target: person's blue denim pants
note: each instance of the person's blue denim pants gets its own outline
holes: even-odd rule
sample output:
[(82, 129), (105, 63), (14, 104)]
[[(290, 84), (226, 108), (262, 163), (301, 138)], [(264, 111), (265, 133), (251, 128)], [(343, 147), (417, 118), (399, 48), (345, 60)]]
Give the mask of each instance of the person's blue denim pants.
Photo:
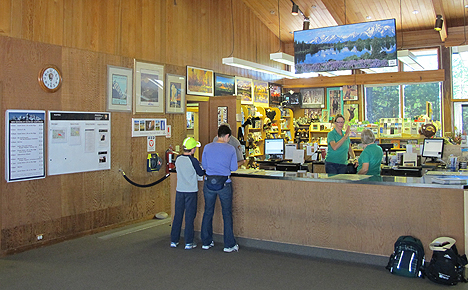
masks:
[(227, 182), (221, 190), (215, 191), (208, 189), (205, 182), (203, 190), (204, 192), (205, 206), (201, 230), (201, 237), (203, 245), (209, 245), (213, 240), (213, 229), (212, 225), (214, 212), (215, 208), (216, 197), (219, 196), (220, 201), (222, 209), (223, 220), (224, 226), (224, 247), (228, 248), (232, 247), (236, 245), (236, 241), (234, 237), (233, 230), (232, 207), (232, 182)]
[(343, 164), (334, 163), (328, 162), (325, 161), (325, 169), (326, 173), (331, 174), (346, 174), (347, 172), (347, 165)]
[(193, 243), (194, 237), (194, 220), (196, 216), (197, 210), (197, 206), (198, 192), (182, 192), (176, 191), (175, 207), (174, 216), (171, 232), (171, 242), (178, 243), (180, 238), (181, 228), (185, 211), (185, 222), (184, 239), (186, 244)]

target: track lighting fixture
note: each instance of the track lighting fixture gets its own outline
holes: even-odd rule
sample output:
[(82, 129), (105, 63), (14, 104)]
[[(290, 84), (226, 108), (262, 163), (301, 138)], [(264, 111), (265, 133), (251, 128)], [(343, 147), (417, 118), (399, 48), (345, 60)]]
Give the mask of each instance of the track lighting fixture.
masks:
[(310, 21), (309, 18), (304, 18), (303, 26), (303, 30), (308, 30), (310, 25)]
[(443, 22), (442, 15), (437, 15), (436, 18), (434, 29), (437, 31), (441, 31), (442, 30)]
[(297, 16), (299, 13), (299, 9), (298, 5), (296, 5), (293, 1), (292, 11), (292, 15)]

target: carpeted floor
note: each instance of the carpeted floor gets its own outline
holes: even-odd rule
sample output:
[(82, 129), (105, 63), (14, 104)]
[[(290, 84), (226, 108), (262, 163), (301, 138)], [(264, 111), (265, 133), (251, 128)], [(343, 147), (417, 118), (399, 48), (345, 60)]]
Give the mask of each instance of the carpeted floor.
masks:
[[(445, 286), (436, 284), (426, 279), (400, 277), (391, 274), (382, 267), (340, 262), (262, 250), (240, 246), (240, 251), (236, 253), (224, 253), (222, 245), (218, 244), (210, 250), (201, 250), (200, 245), (192, 250), (184, 250), (180, 244), (178, 248), (169, 248), (170, 220), (151, 220), (150, 221), (25, 252), (0, 259), (0, 290), (15, 289), (59, 289), (63, 290), (84, 289), (319, 289), (323, 290), (332, 289), (412, 289), (449, 289)], [(450, 289), (468, 289), (468, 284), (458, 284)]]

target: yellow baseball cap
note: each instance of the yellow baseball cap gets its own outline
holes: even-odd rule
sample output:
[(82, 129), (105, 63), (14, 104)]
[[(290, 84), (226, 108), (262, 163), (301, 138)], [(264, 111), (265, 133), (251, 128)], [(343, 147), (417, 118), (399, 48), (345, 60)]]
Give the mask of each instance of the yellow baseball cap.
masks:
[(183, 142), (183, 146), (187, 149), (189, 150), (194, 148), (197, 147), (201, 147), (201, 143), (197, 141), (192, 137), (187, 137)]

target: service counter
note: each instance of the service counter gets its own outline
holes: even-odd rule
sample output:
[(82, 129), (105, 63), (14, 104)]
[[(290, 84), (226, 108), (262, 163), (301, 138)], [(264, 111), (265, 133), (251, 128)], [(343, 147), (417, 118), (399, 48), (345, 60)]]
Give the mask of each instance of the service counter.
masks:
[[(373, 264), (382, 264), (393, 251), (394, 242), (400, 235), (412, 235), (422, 240), (428, 259), (432, 254), (428, 246), (433, 239), (442, 236), (449, 236), (457, 240), (457, 247), (460, 253), (465, 253), (467, 226), (467, 185), (447, 185), (433, 184), (431, 180), (435, 175), (426, 175), (422, 177), (385, 176), (373, 177), (358, 175), (330, 175), (322, 173), (304, 173), (240, 169), (232, 174), (233, 188), (233, 215), (235, 236), (240, 238), (239, 245), (258, 246), (260, 241), (271, 246), (272, 243), (282, 249), (295, 248), (297, 253), (307, 252), (317, 256), (351, 260)], [(196, 232), (200, 230), (204, 207), (203, 190), (203, 182), (199, 182), (198, 210), (195, 225)], [(222, 235), (223, 231), (221, 209), (218, 199), (213, 225), (214, 232)], [(173, 208), (176, 184), (176, 173), (171, 175), (171, 199)]]

